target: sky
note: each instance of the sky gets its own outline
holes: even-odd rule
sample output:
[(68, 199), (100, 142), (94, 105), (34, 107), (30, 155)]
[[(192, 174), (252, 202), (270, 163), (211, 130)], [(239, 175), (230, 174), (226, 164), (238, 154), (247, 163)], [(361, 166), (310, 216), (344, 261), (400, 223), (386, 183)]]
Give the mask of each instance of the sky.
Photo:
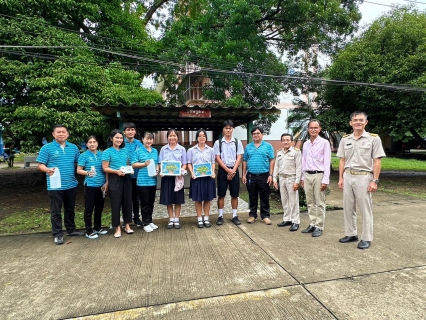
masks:
[[(420, 10), (426, 11), (426, 0), (369, 0), (365, 0), (360, 6), (360, 10), (362, 15), (362, 18), (359, 24), (361, 30), (367, 26), (377, 18), (384, 13), (391, 10), (393, 5), (406, 5), (413, 4)], [(148, 87), (153, 87), (153, 82), (150, 78), (146, 78), (141, 86)], [(326, 57), (320, 57), (320, 63), (326, 64), (330, 64), (330, 59)]]
[(411, 0), (364, 0), (363, 4), (360, 5), (360, 10), (362, 14), (362, 18), (360, 22), (360, 26), (364, 26), (370, 23), (384, 13), (391, 10), (393, 5), (405, 5), (414, 4), (420, 10), (426, 11), (426, 0), (417, 0), (419, 1)]

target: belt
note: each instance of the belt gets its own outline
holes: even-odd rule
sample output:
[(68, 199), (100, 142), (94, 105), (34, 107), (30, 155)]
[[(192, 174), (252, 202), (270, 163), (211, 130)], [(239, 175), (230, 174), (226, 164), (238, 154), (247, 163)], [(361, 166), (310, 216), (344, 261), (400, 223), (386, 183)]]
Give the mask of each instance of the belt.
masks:
[(295, 174), (279, 174), (279, 176), (284, 178), (295, 177)]
[(313, 174), (324, 173), (324, 171), (304, 171), (309, 174)]
[(249, 172), (247, 173), (253, 176), (262, 176), (267, 175), (270, 173), (268, 172), (267, 172), (259, 174), (254, 174)]
[(347, 170), (345, 171), (352, 175), (366, 175), (370, 173), (371, 172), (365, 171), (359, 171)]

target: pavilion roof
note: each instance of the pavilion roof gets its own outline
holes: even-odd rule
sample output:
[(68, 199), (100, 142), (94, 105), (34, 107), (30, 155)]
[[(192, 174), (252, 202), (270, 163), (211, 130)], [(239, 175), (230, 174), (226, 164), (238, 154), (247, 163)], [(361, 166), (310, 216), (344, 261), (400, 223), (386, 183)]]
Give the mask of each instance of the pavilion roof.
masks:
[[(160, 104), (154, 105), (123, 105), (125, 104), (111, 105), (107, 103), (103, 105), (91, 104), (92, 111), (97, 111), (112, 121), (134, 122), (137, 127), (145, 130), (154, 131), (167, 130), (171, 128), (188, 131), (203, 128), (208, 131), (221, 132), (223, 128), (222, 122), (229, 119), (233, 121), (235, 127), (246, 124), (252, 121), (260, 119), (263, 116), (269, 114), (280, 113), (280, 110), (274, 107), (269, 108), (263, 107), (225, 107), (218, 104), (197, 104), (189, 106), (185, 105), (164, 105)], [(197, 114), (210, 114), (210, 117), (198, 117)], [(182, 117), (182, 113), (190, 114), (190, 117)]]

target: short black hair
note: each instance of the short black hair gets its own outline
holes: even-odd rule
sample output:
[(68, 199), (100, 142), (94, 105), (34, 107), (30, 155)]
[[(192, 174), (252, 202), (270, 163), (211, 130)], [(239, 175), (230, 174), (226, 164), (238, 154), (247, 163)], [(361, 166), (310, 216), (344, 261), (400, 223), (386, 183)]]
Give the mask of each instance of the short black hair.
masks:
[(231, 120), (225, 120), (223, 123), (223, 128), (225, 128), (227, 126), (234, 127), (233, 121)]
[(91, 135), (89, 136), (88, 136), (85, 142), (88, 143), (90, 139), (94, 139), (97, 143), (98, 141), (95, 135)]
[(145, 138), (154, 139), (154, 134), (151, 132), (147, 132), (149, 131), (145, 132), (143, 135), (143, 138), (141, 139)]
[(282, 142), (282, 138), (285, 136), (289, 136), (292, 142), (293, 140), (293, 136), (291, 134), (287, 133), (283, 133), (281, 136), (281, 140)]
[(257, 127), (257, 126), (253, 128), (252, 127), (251, 133), (253, 133), (257, 130), (259, 130), (263, 135), (264, 131), (262, 127)]
[(167, 132), (166, 137), (168, 138), (171, 133), (174, 132), (178, 138), (179, 140), (179, 135), (177, 129), (171, 128), (173, 129), (169, 129)]
[(65, 125), (61, 124), (58, 124), (54, 125), (52, 132), (54, 132), (56, 128), (65, 128), (68, 132), (68, 129)]
[(196, 135), (196, 139), (198, 139), (200, 133), (203, 132), (206, 138), (206, 143), (207, 141), (207, 133), (205, 129), (201, 128), (198, 130), (197, 129)]
[(127, 122), (123, 124), (123, 131), (124, 131), (129, 128), (134, 128), (136, 131), (136, 125), (134, 123), (130, 122)]

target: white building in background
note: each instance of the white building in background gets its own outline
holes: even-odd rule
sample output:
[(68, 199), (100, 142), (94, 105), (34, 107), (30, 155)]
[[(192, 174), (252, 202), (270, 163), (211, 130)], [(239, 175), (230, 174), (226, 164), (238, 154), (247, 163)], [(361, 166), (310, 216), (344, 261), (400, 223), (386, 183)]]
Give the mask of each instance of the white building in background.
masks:
[[(289, 114), (290, 110), (296, 107), (293, 103), (294, 96), (286, 93), (282, 93), (279, 98), (279, 103), (275, 107), (281, 110), (280, 118), (274, 123), (273, 123), (269, 134), (264, 136), (264, 139), (272, 144), (275, 150), (282, 148), (280, 139), (282, 133), (288, 133), (292, 134), (292, 130), (287, 128), (287, 121)], [(244, 145), (246, 144), (247, 134), (246, 128), (240, 127), (235, 128), (234, 133), (234, 137), (242, 141)]]

